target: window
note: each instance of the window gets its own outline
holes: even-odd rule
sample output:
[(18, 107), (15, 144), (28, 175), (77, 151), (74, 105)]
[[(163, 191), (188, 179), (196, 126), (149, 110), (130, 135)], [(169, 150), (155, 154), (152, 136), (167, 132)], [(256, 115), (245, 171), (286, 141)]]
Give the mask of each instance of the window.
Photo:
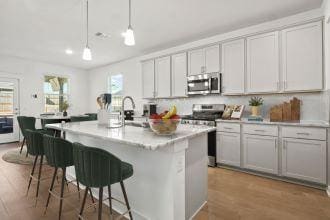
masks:
[(13, 113), (13, 105), (14, 95), (13, 84), (11, 83), (1, 83), (0, 86), (0, 116), (12, 115)]
[(112, 94), (112, 104), (111, 102), (112, 111), (116, 112), (121, 111), (121, 106), (123, 95), (123, 75), (121, 74), (116, 74), (118, 75), (113, 75), (109, 77), (108, 86), (108, 92)]
[(54, 112), (62, 112), (66, 110), (68, 106), (68, 78), (63, 77), (51, 76), (45, 76), (44, 81), (44, 91), (45, 103), (45, 107), (44, 111), (47, 113), (48, 112), (56, 113)]

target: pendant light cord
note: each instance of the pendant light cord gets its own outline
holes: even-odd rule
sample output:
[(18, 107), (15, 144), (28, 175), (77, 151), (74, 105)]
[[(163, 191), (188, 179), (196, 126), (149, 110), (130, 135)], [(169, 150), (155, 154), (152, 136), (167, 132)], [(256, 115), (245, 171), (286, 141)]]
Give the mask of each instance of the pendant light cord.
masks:
[(88, 0), (86, 2), (86, 43), (87, 41), (86, 46), (89, 47), (89, 41), (88, 37), (89, 29), (89, 9)]
[(131, 28), (131, 0), (129, 0), (129, 28)]

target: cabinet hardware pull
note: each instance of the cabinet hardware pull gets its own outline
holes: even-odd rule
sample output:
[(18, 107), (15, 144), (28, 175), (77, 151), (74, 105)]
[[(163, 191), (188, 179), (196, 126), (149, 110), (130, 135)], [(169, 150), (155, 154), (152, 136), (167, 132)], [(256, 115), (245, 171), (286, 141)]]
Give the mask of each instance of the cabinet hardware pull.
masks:
[(253, 131), (260, 132), (267, 132), (264, 130), (257, 130), (259, 129)]
[(224, 127), (224, 129), (228, 129), (229, 130), (234, 129), (229, 127)]
[(280, 83), (278, 81), (277, 84), (277, 90), (281, 89), (279, 88), (280, 86), (279, 87)]
[(297, 133), (297, 135), (311, 135), (308, 133)]

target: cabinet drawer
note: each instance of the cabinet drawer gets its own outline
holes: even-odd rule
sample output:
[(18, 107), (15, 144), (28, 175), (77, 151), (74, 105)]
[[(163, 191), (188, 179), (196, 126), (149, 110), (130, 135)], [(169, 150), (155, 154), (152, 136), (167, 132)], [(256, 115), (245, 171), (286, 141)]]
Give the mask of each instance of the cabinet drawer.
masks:
[(244, 125), (243, 126), (243, 130), (244, 134), (253, 134), (257, 135), (274, 136), (278, 136), (278, 127), (276, 126), (264, 125), (246, 124)]
[(303, 139), (320, 140), (326, 140), (326, 129), (320, 128), (315, 128), (297, 127), (282, 127), (282, 137), (287, 137)]
[(217, 131), (228, 132), (236, 133), (240, 133), (240, 124), (238, 123), (223, 123), (219, 122), (221, 123), (217, 123)]

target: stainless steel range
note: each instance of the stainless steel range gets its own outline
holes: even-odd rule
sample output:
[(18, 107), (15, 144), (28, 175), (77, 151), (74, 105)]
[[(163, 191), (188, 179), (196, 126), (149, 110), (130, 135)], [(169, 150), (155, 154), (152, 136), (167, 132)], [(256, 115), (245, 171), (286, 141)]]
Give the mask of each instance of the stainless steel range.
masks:
[[(193, 107), (193, 111), (192, 115), (190, 115), (182, 116), (182, 120), (181, 123), (184, 124), (200, 125), (209, 126), (216, 126), (216, 124), (215, 120), (221, 118), (223, 113), (225, 109), (225, 105), (223, 104), (194, 104)], [(208, 135), (208, 148), (209, 166), (213, 166), (214, 167), (216, 163), (216, 132), (214, 131), (215, 132), (210, 132)]]

